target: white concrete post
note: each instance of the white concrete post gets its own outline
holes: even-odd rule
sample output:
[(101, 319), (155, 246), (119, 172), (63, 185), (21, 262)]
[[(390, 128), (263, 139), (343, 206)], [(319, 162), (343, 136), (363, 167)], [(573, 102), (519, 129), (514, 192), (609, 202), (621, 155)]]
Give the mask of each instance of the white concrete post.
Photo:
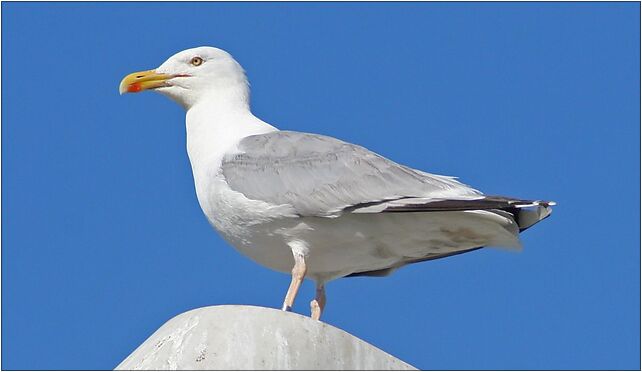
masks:
[(224, 369), (229, 370), (287, 370), (291, 369), (302, 370), (414, 370), (415, 368), (348, 333), (332, 326), (295, 313), (266, 308), (250, 306), (227, 305), (199, 308), (179, 315), (168, 321), (141, 345), (115, 369), (122, 370), (142, 369), (147, 370), (179, 370), (183, 369), (198, 370)]

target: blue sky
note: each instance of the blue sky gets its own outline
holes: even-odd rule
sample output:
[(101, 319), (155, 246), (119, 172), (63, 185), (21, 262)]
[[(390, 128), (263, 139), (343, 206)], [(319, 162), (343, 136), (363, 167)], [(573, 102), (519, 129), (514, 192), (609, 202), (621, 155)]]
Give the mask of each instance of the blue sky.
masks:
[[(422, 369), (640, 369), (640, 74), (639, 3), (404, 3), (352, 4), (232, 3), (4, 3), (2, 10), (2, 369), (111, 369), (172, 316), (197, 307), (220, 304), (249, 304), (279, 308), (290, 278), (256, 265), (232, 249), (210, 228), (197, 203), (185, 143), (184, 113), (178, 105), (155, 93), (118, 96), (118, 81), (129, 72), (156, 67), (175, 52), (199, 45), (215, 45), (231, 52), (249, 73), (254, 114), (280, 128), (326, 134), (362, 145), (404, 164), (435, 173), (453, 175), (487, 193), (558, 201), (552, 217), (523, 234), (524, 252), (516, 253), (490, 249), (407, 267), (386, 278), (348, 278), (329, 283), (325, 320)], [(313, 286), (306, 282), (294, 310), (307, 314)]]

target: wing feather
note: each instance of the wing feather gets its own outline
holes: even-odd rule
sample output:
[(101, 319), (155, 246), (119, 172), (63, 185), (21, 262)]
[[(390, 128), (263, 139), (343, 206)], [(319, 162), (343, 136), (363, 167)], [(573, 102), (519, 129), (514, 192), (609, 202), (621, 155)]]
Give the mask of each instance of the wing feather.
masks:
[(231, 188), (249, 198), (279, 205), (286, 204), (293, 206), (298, 214), (304, 216), (334, 216), (353, 206), (407, 198), (450, 199), (480, 198), (482, 194), (450, 177), (435, 175), (415, 170), (396, 163), (362, 147), (325, 136), (298, 132), (278, 131), (244, 138), (238, 145), (238, 152), (227, 154), (222, 161), (222, 172)]

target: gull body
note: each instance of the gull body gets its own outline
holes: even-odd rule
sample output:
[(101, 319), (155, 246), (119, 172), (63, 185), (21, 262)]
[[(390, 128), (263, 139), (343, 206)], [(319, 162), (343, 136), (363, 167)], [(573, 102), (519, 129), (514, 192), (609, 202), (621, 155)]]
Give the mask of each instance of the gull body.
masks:
[(329, 137), (306, 133), (282, 131), (254, 116), (250, 110), (249, 85), (242, 67), (225, 51), (211, 47), (199, 47), (177, 53), (156, 69), (128, 75), (121, 83), (120, 93), (152, 89), (173, 99), (186, 109), (187, 150), (191, 165), (199, 204), (212, 226), (235, 248), (258, 263), (281, 272), (292, 272), (292, 280), (282, 308), (290, 309), (304, 276), (317, 282), (317, 293), (311, 304), (313, 318), (319, 318), (325, 302), (324, 283), (337, 278), (354, 275), (386, 275), (407, 264), (450, 256), (486, 246), (520, 248), (518, 233), (551, 214), (550, 202), (486, 196), (450, 177), (431, 174), (399, 165), (364, 148)]

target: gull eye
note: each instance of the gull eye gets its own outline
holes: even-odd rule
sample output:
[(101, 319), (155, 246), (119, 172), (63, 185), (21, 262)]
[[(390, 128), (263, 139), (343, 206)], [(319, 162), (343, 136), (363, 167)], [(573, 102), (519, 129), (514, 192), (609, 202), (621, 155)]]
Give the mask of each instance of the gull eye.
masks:
[(194, 66), (199, 66), (205, 61), (202, 58), (197, 56), (198, 57), (194, 57), (190, 60), (190, 64)]

